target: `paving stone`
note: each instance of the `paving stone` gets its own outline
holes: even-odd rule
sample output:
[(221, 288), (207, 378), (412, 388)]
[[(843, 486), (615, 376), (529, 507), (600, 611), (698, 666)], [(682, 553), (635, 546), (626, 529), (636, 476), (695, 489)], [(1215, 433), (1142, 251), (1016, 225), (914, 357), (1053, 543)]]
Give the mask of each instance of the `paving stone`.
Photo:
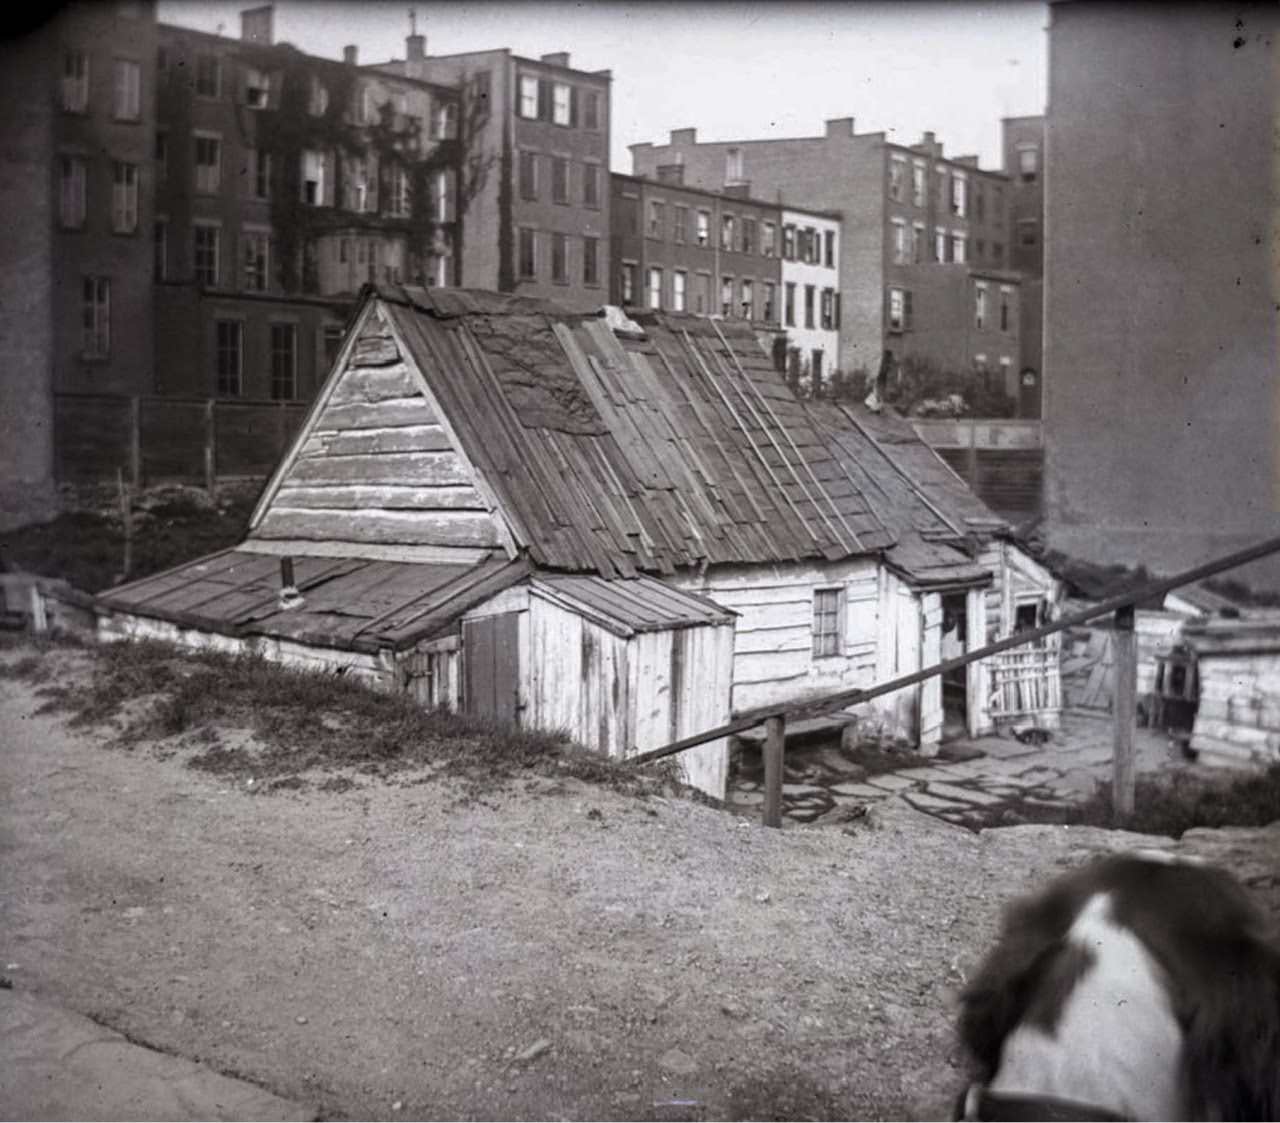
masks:
[(839, 796), (879, 799), (885, 797), (888, 793), (883, 789), (872, 787), (868, 784), (852, 782), (831, 785), (828, 790)]
[(869, 778), (868, 783), (889, 792), (899, 792), (914, 786), (914, 782), (895, 773), (886, 773)]
[(998, 759), (1004, 759), (1030, 756), (1042, 751), (1041, 746), (1025, 745), (1013, 739), (1006, 740), (1001, 739), (983, 743), (982, 747), (987, 756)]
[(927, 790), (931, 794), (955, 800), (961, 802), (986, 806), (1004, 802), (1002, 797), (989, 794), (983, 791), (971, 788), (960, 788), (944, 783), (935, 782), (929, 785)]
[(793, 784), (783, 783), (782, 790), (784, 796), (793, 797), (799, 797), (820, 795), (826, 790), (819, 786), (802, 784)]
[(898, 771), (895, 775), (915, 781), (930, 781), (934, 780), (945, 781), (966, 778), (966, 774), (953, 766), (938, 765), (914, 768)]
[(964, 810), (965, 806), (954, 801), (945, 799), (922, 792), (911, 792), (902, 797), (909, 803), (918, 808), (932, 810), (949, 809), (959, 811)]
[(730, 797), (730, 803), (735, 806), (750, 807), (758, 806), (763, 803), (765, 798), (763, 793), (755, 792), (733, 792)]

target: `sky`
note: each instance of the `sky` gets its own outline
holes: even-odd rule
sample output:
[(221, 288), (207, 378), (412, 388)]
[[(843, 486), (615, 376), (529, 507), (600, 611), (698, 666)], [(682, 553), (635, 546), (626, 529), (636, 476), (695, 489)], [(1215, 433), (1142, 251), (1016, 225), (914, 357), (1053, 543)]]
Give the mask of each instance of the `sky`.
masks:
[[(825, 119), (854, 116), (858, 132), (885, 131), (893, 141), (916, 143), (925, 129), (935, 132), (949, 155), (979, 154), (983, 167), (1000, 168), (1000, 118), (1043, 113), (1045, 100), (1047, 4), (1024, 0), (872, 3), (731, 2), (673, 3), (668, 1), (579, 3), (548, 0), (447, 0), (437, 3), (282, 0), (276, 3), (275, 38), (315, 55), (340, 59), (344, 44), (357, 44), (361, 64), (403, 57), (411, 6), (430, 55), (506, 47), (527, 57), (568, 50), (573, 66), (586, 70), (611, 69), (613, 78), (611, 170), (632, 171), (628, 145), (645, 141), (664, 144), (671, 129), (695, 126), (702, 141), (822, 135)], [(240, 11), (256, 0), (159, 0), (159, 20), (238, 38)]]

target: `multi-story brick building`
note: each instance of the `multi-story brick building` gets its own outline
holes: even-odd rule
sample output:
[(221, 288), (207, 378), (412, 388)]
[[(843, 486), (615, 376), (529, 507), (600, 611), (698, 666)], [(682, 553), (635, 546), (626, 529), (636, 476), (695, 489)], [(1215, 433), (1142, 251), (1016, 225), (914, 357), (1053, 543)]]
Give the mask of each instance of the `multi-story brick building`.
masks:
[[(1050, 5), (1045, 258), (1046, 529), (1051, 544), (1100, 561), (1141, 562), (1168, 573), (1280, 532), (1280, 430), (1278, 423), (1276, 264), (1280, 257), (1276, 168), (1278, 12), (1273, 5), (1143, 7), (1081, 1)], [(1280, 584), (1280, 568), (1272, 558), (1268, 577)]]
[[(910, 330), (890, 331), (890, 292), (907, 287), (918, 266), (968, 264), (984, 269), (1009, 268), (1008, 179), (1004, 174), (979, 168), (976, 157), (947, 158), (933, 133), (914, 146), (895, 145), (882, 133), (856, 134), (852, 118), (828, 120), (823, 137), (699, 143), (694, 129), (673, 130), (667, 145), (639, 144), (631, 146), (635, 174), (654, 175), (659, 167), (681, 164), (686, 183), (713, 190), (730, 181), (745, 184), (756, 197), (777, 197), (785, 207), (800, 206), (838, 212), (843, 220), (844, 243), (840, 257), (840, 361), (845, 370), (875, 370), (886, 346), (901, 358), (914, 354), (914, 331), (924, 328), (925, 307), (916, 308)], [(975, 359), (966, 342), (957, 339), (944, 364), (954, 370), (971, 370)], [(940, 270), (938, 282), (966, 291), (972, 281), (964, 270)], [(1014, 340), (1014, 368), (1019, 364)]]
[(1020, 415), (1039, 417), (1041, 410), (1043, 359), (1043, 312), (1045, 121), (1043, 116), (1005, 118), (1002, 122), (1003, 167), (1010, 181), (1011, 266), (1022, 275), (1021, 327), (1022, 367), (1019, 382)]
[(572, 69), (568, 52), (547, 54), (536, 60), (503, 50), (428, 56), (424, 36), (409, 37), (406, 58), (374, 67), (384, 73), (424, 77), (460, 90), (463, 139), (461, 202), (466, 228), (474, 232), (462, 245), (460, 284), (547, 298), (575, 308), (598, 308), (604, 301), (609, 285), (610, 190), (607, 182), (610, 136), (611, 72)]
[(154, 225), (157, 383), (161, 391), (286, 400), (309, 398), (333, 362), (351, 299), (365, 281), (454, 284), (459, 233), (456, 195), (459, 163), (457, 90), (418, 79), (360, 69), (354, 47), (347, 47), (343, 63), (310, 56), (272, 40), (272, 8), (245, 11), (239, 41), (165, 24), (159, 28), (158, 59), (160, 106), (153, 145), (157, 205)]
[(660, 168), (657, 179), (611, 174), (612, 258), (610, 301), (621, 306), (672, 310), (751, 321), (778, 364), (797, 384), (806, 385), (838, 368), (838, 256), (841, 237), (839, 216), (789, 208), (750, 197), (732, 184), (723, 192), (684, 186), (679, 165)]

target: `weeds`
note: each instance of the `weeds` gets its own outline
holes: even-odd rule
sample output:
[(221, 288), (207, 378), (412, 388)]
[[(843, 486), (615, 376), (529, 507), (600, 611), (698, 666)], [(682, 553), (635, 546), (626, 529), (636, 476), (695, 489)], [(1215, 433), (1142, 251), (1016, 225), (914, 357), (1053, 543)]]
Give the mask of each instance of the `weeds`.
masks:
[[(406, 696), (386, 694), (342, 675), (285, 668), (256, 656), (184, 651), (156, 641), (111, 643), (88, 651), (93, 660), (87, 681), (43, 687), (44, 709), (65, 712), (74, 726), (97, 725), (113, 721), (121, 726), (115, 742), (123, 746), (179, 738), (193, 751), (188, 766), (232, 779), (251, 778), (274, 789), (296, 787), (293, 779), (309, 772), (347, 769), (385, 777), (414, 771), (451, 775), (473, 797), (480, 790), (530, 771), (636, 792), (655, 789), (675, 774), (670, 770), (639, 768), (589, 752), (559, 733), (519, 729), (445, 710), (426, 711)], [(247, 733), (244, 745), (224, 745), (230, 730)], [(10, 665), (32, 674), (38, 658)], [(324, 783), (325, 790), (343, 790), (350, 782)]]
[(1144, 776), (1137, 779), (1135, 789), (1135, 808), (1133, 814), (1117, 822), (1112, 815), (1110, 788), (1104, 784), (1086, 801), (1071, 808), (1065, 817), (1067, 823), (1109, 827), (1115, 826), (1142, 833), (1166, 835), (1177, 838), (1189, 829), (1231, 826), (1264, 826), (1280, 818), (1280, 762), (1259, 773), (1235, 774), (1219, 778), (1178, 771), (1168, 776)]

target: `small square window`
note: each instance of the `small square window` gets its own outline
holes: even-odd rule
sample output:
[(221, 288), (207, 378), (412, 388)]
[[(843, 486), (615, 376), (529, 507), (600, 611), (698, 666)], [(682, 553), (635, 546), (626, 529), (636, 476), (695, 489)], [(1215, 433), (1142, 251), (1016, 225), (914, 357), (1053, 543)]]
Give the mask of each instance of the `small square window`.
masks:
[(842, 655), (844, 589), (824, 589), (814, 591), (812, 636), (813, 642), (812, 654), (816, 658)]

